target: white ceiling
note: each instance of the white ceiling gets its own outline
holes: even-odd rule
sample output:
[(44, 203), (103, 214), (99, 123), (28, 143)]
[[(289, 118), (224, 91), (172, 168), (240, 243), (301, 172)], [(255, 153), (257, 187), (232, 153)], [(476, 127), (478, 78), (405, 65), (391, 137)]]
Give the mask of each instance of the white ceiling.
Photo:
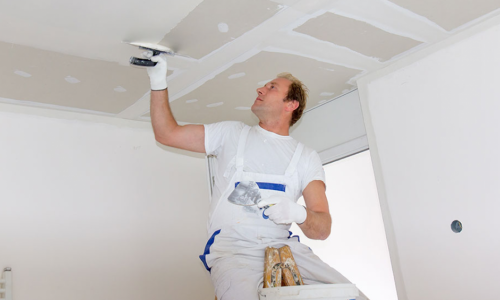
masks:
[(146, 73), (142, 68), (128, 66), (128, 57), (141, 54), (137, 49), (123, 42), (141, 42), (160, 43), (193, 58), (169, 57), (169, 92), (175, 115), (180, 122), (201, 123), (233, 119), (253, 123), (257, 121), (248, 109), (253, 103), (256, 88), (273, 78), (280, 72), (288, 71), (303, 80), (310, 89), (309, 109), (356, 88), (356, 79), (367, 73), (384, 67), (407, 54), (439, 41), (496, 13), (500, 7), (500, 0), (239, 0), (185, 0), (181, 1), (163, 0), (124, 1), (27, 0), (23, 1), (0, 1), (0, 102), (107, 115), (125, 119), (149, 120), (149, 85)]

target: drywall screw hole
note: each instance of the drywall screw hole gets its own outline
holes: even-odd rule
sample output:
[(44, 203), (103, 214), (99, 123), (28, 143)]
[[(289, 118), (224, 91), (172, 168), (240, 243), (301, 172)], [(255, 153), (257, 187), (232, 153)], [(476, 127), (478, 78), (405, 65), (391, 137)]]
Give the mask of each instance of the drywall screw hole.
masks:
[(460, 233), (462, 230), (462, 223), (460, 221), (456, 220), (455, 220), (451, 223), (451, 227), (452, 231), (456, 233)]

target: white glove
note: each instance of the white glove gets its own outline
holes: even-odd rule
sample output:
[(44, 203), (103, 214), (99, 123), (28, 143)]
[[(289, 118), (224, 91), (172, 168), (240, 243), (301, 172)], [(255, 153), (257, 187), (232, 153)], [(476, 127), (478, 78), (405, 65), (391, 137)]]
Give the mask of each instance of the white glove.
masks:
[(259, 208), (270, 207), (265, 210), (264, 214), (269, 217), (270, 220), (277, 224), (290, 224), (293, 222), (300, 224), (304, 223), (307, 217), (307, 212), (305, 207), (296, 203), (288, 197), (283, 195), (275, 195), (268, 198), (262, 200), (257, 204)]
[(143, 57), (152, 59), (150, 60), (158, 63), (153, 67), (147, 67), (147, 72), (150, 78), (151, 90), (163, 90), (167, 88), (167, 63), (166, 54), (162, 53), (156, 56), (151, 56), (153, 51), (143, 52)]

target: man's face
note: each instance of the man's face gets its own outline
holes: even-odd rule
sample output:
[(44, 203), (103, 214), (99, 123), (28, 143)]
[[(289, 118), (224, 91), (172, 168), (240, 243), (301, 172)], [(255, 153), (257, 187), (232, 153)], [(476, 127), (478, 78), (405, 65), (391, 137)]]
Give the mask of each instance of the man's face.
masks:
[(269, 114), (281, 114), (283, 111), (285, 106), (285, 102), (283, 101), (287, 96), (289, 88), (291, 83), (288, 79), (282, 78), (276, 78), (264, 86), (257, 89), (257, 97), (251, 109), (259, 118), (264, 117)]

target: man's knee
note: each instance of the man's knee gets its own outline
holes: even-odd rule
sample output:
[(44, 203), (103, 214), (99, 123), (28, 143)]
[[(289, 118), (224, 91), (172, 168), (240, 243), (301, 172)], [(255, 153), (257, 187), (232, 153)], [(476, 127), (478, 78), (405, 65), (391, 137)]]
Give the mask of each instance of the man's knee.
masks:
[(215, 288), (218, 300), (231, 300), (235, 299), (240, 300), (259, 300), (258, 291), (259, 285), (262, 279), (262, 272), (254, 273), (256, 272), (249, 272), (249, 270), (233, 270), (225, 274), (216, 284)]

